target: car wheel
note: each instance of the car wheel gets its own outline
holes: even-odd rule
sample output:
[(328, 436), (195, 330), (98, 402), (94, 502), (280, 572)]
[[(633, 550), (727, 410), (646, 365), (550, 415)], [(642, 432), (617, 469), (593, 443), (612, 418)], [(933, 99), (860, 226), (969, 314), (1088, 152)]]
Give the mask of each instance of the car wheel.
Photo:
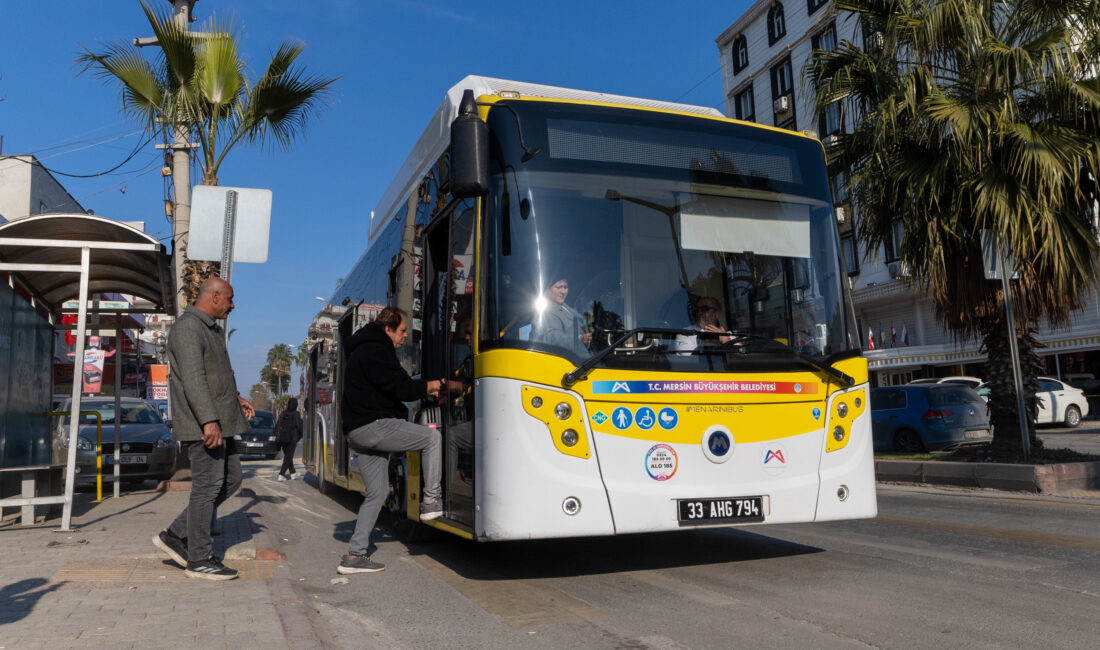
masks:
[(1065, 426), (1069, 428), (1076, 428), (1081, 423), (1081, 413), (1079, 408), (1075, 405), (1071, 405), (1066, 408), (1064, 420)]
[(895, 434), (894, 441), (894, 450), (898, 452), (907, 453), (921, 453), (925, 451), (924, 443), (917, 432), (911, 429), (901, 429)]

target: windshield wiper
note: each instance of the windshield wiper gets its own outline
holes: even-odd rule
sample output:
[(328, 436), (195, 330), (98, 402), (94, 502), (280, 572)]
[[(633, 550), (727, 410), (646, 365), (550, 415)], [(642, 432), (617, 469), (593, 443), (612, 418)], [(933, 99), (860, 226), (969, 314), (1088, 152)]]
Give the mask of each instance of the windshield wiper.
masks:
[(613, 352), (617, 350), (619, 346), (633, 336), (639, 334), (686, 334), (692, 331), (685, 330), (665, 328), (635, 328), (626, 331), (603, 350), (586, 360), (564, 375), (562, 379), (563, 387), (568, 388), (586, 377), (589, 372), (599, 363)]
[(830, 365), (817, 360), (776, 339), (755, 334), (736, 335), (726, 345), (735, 345), (739, 342), (749, 340), (771, 343), (780, 350), (791, 354), (798, 359), (814, 368), (839, 380), (847, 387), (855, 386), (856, 382), (854, 378)]

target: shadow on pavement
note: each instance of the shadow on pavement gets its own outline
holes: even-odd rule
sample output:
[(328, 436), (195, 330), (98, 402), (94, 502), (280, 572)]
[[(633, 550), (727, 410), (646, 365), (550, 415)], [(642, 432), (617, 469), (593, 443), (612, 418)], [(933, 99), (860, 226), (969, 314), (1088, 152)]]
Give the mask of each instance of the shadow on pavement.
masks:
[(31, 578), (18, 581), (0, 588), (0, 602), (3, 606), (0, 610), (0, 626), (23, 619), (30, 614), (41, 597), (61, 587), (66, 582), (54, 583), (48, 587), (42, 588), (48, 581), (44, 578)]

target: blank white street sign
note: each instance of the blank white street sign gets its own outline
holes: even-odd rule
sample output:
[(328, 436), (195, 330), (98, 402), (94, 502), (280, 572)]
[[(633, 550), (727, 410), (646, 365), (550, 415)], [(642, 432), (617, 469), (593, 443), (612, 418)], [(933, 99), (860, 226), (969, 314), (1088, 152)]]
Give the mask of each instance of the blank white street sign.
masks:
[(272, 196), (271, 190), (261, 189), (200, 185), (193, 188), (187, 258), (195, 260), (221, 261), (224, 238), (226, 195), (229, 190), (237, 191), (235, 227), (232, 262), (265, 263), (268, 257), (268, 250)]

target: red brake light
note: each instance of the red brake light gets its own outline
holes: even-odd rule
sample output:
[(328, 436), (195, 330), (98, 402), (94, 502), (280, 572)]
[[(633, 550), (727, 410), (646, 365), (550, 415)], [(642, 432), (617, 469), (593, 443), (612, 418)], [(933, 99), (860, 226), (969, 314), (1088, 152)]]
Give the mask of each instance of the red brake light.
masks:
[(954, 415), (954, 411), (947, 409), (929, 409), (921, 418), (925, 420), (950, 417)]

